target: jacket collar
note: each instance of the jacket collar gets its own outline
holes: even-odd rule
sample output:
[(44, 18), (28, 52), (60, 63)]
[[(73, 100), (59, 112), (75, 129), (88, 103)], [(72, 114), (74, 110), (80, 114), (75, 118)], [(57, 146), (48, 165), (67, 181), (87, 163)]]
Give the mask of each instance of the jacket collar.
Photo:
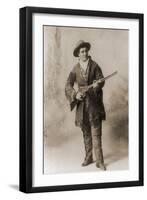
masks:
[(89, 82), (91, 70), (92, 62), (91, 56), (89, 56), (89, 65), (88, 63), (89, 67), (88, 80), (88, 84)]
[[(87, 82), (87, 84), (89, 84), (90, 74), (91, 73), (91, 66), (92, 66), (92, 63), (93, 61), (92, 61), (91, 56), (89, 56), (89, 62), (88, 62), (88, 66), (87, 67), (88, 68), (88, 77), (87, 77), (87, 80), (85, 80)], [(80, 67), (80, 63), (78, 61), (77, 65), (80, 71), (80, 73), (81, 73), (81, 69), (80, 68), (82, 68)], [(81, 75), (83, 75), (81, 74)], [(83, 76), (82, 77), (83, 77)]]

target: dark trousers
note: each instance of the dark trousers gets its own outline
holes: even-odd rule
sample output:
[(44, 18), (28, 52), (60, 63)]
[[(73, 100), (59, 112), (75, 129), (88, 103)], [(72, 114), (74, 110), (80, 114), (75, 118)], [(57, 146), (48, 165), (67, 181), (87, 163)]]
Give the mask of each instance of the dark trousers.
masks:
[(84, 124), (82, 128), (83, 135), (85, 148), (86, 155), (85, 160), (93, 159), (93, 148), (94, 150), (96, 160), (96, 164), (103, 164), (104, 162), (103, 158), (102, 143), (102, 120), (100, 119), (93, 123), (88, 120), (88, 115), (86, 112), (84, 116), (85, 119)]

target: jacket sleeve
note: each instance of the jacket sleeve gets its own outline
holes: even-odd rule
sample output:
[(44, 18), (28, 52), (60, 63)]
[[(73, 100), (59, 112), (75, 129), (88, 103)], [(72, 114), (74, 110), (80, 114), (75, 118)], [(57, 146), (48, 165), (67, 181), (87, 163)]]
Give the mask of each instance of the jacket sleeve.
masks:
[(70, 73), (66, 82), (65, 89), (65, 94), (70, 104), (76, 100), (76, 92), (74, 88), (73, 89), (74, 85), (74, 84), (76, 80), (76, 74), (73, 69)]
[[(98, 79), (104, 78), (101, 68), (97, 65), (95, 71), (95, 76), (96, 80), (100, 80)], [(94, 92), (96, 92), (103, 88), (104, 84), (105, 86), (105, 81), (104, 81), (100, 83), (99, 84), (95, 89), (94, 87)]]

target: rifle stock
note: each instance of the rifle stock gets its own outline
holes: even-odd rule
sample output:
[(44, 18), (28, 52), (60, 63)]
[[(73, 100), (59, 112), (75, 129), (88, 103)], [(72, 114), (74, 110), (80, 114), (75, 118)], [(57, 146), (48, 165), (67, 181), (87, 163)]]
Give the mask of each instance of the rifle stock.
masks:
[(76, 98), (74, 101), (70, 103), (70, 107), (71, 111), (74, 109), (77, 104), (78, 100)]

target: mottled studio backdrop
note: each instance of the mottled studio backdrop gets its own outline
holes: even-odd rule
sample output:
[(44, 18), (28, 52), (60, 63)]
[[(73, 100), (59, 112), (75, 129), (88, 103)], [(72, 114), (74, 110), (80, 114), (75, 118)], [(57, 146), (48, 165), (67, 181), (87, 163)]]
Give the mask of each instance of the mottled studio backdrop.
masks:
[(107, 116), (106, 121), (103, 121), (103, 141), (104, 157), (107, 167), (107, 171), (112, 170), (122, 170), (128, 168), (128, 98), (128, 46), (129, 32), (128, 30), (106, 29), (97, 29), (69, 27), (62, 27), (44, 26), (43, 32), (44, 36), (44, 115), (44, 173), (48, 174), (85, 171), (94, 171), (98, 169), (93, 165), (82, 168), (81, 164), (84, 158), (84, 147), (81, 129), (75, 127), (74, 123), (75, 119), (75, 111), (71, 112), (64, 92), (65, 88), (65, 84), (70, 71), (77, 62), (77, 58), (73, 56), (73, 50), (77, 42), (82, 39), (91, 43), (91, 49), (89, 53), (93, 59), (99, 64), (102, 69), (104, 77), (117, 70), (118, 74), (106, 81), (103, 91), (104, 91), (104, 102)]

